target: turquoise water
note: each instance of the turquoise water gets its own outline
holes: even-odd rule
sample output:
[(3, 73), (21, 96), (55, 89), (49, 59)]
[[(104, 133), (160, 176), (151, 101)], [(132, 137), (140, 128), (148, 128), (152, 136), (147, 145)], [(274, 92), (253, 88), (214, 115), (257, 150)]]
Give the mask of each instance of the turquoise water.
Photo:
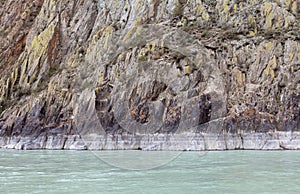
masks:
[[(158, 194), (169, 193), (228, 193), (232, 194), (239, 193), (300, 193), (300, 151), (237, 151), (215, 152), (153, 152), (131, 151), (107, 151), (101, 152), (79, 151), (32, 151), (0, 150), (0, 193), (123, 193), (137, 194), (144, 193)], [(135, 167), (139, 170), (127, 170)], [(146, 165), (138, 165), (142, 163)]]

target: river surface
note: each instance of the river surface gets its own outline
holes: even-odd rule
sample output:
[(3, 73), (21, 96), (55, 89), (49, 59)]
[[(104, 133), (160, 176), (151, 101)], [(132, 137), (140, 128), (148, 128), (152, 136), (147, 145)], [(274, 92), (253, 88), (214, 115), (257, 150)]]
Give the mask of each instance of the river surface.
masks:
[(140, 194), (144, 193), (159, 194), (170, 193), (174, 194), (181, 193), (187, 194), (194, 193), (228, 193), (232, 194), (243, 193), (282, 193), (287, 194), (291, 193), (300, 194), (300, 151), (231, 151), (209, 152), (154, 152), (132, 151), (34, 151), (0, 150), (0, 193), (91, 193), (117, 193)]

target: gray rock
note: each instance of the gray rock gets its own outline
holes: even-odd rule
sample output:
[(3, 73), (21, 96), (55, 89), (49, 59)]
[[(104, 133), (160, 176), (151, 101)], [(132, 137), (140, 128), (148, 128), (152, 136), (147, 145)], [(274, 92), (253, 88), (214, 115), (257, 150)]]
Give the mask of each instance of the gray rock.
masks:
[(114, 0), (102, 1), (61, 1), (39, 0), (30, 3), (20, 0), (12, 1), (1, 1), (0, 14), (0, 147), (15, 149), (73, 149), (84, 150), (123, 149), (170, 150), (295, 149), (299, 149), (300, 115), (300, 74), (299, 9), (297, 1), (273, 2), (265, 0), (242, 1), (238, 2), (230, 0), (226, 3), (222, 1), (123, 1), (116, 4)]

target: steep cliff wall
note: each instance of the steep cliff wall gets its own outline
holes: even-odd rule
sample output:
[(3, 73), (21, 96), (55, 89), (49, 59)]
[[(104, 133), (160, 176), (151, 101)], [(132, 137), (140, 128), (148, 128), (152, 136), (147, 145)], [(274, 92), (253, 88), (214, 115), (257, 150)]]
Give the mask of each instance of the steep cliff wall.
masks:
[(126, 0), (122, 1), (78, 0), (36, 0), (31, 2), (22, 0), (6, 0), (0, 2), (0, 92), (0, 147), (23, 149), (167, 149), (183, 150), (266, 149), (300, 149), (300, 10), (300, 3), (296, 0), (222, 0), (213, 1), (199, 0)]

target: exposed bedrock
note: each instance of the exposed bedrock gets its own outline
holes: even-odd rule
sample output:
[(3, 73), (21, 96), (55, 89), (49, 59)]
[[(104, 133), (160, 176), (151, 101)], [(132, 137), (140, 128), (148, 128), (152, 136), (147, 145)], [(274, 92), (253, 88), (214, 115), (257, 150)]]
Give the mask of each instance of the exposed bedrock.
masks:
[(9, 0), (0, 2), (0, 147), (19, 149), (85, 149), (97, 150), (108, 149), (181, 150), (273, 149), (300, 149), (300, 5), (298, 0), (283, 1), (251, 0), (247, 1), (227, 0), (223, 1), (189, 0), (159, 0), (101, 1), (37, 0), (29, 2), (16, 0)]

